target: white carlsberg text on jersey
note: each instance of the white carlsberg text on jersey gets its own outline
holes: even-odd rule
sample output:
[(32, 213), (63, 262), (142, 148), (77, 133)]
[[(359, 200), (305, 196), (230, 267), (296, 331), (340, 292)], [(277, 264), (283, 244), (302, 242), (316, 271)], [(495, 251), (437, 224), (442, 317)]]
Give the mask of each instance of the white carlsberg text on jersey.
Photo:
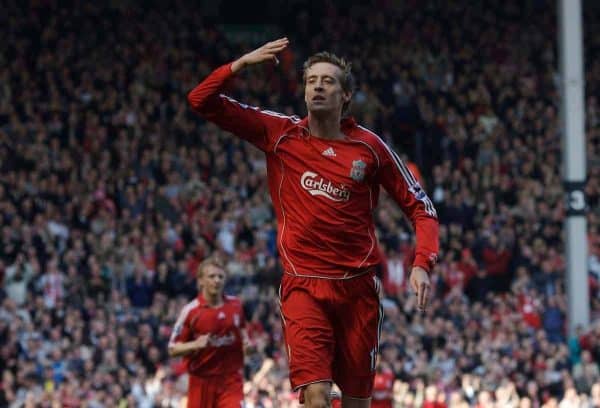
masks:
[(341, 202), (342, 201), (348, 201), (350, 197), (350, 191), (343, 186), (336, 187), (332, 182), (323, 178), (316, 173), (309, 171), (305, 171), (301, 178), (301, 186), (313, 196), (323, 196), (333, 201)]
[(231, 345), (235, 342), (236, 338), (235, 334), (232, 332), (230, 332), (225, 335), (221, 336), (217, 336), (211, 335), (209, 338), (208, 342), (210, 346), (215, 347), (222, 347)]

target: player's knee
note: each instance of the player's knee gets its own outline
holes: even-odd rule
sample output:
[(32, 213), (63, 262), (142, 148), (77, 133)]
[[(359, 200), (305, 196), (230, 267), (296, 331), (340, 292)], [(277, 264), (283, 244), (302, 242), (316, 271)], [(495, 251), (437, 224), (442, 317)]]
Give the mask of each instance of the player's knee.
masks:
[(305, 407), (308, 408), (331, 408), (331, 404), (329, 399), (321, 396), (318, 397), (312, 400), (306, 400)]
[(308, 385), (304, 390), (305, 404), (305, 408), (330, 408), (331, 406), (330, 398), (331, 386), (329, 383), (316, 383)]

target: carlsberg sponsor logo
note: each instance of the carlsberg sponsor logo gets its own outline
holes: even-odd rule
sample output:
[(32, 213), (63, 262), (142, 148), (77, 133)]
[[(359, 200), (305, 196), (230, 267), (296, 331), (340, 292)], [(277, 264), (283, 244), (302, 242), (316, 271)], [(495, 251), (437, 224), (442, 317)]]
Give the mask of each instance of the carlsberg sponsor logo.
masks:
[(222, 347), (231, 345), (235, 342), (236, 338), (235, 334), (233, 332), (229, 332), (228, 334), (221, 336), (211, 336), (208, 341), (209, 345), (213, 346), (214, 347)]
[(314, 172), (307, 171), (303, 173), (301, 180), (301, 186), (313, 196), (323, 196), (334, 201), (348, 201), (350, 196), (350, 191), (344, 188), (337, 187), (330, 181), (325, 179)]

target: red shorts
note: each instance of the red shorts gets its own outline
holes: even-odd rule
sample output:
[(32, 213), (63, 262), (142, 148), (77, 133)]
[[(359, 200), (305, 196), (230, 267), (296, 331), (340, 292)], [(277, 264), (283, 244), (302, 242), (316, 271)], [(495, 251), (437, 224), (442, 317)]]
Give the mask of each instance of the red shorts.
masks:
[(243, 380), (241, 374), (237, 373), (233, 373), (228, 375), (209, 377), (201, 377), (189, 375), (188, 398), (187, 408), (240, 408), (243, 401)]
[(380, 302), (380, 281), (370, 272), (353, 278), (340, 280), (300, 277), (284, 274), (280, 289), (280, 295), (283, 329), (287, 346), (291, 386), (295, 391), (311, 383), (327, 381), (336, 383), (344, 395), (357, 398), (369, 398), (372, 392), (383, 312)]

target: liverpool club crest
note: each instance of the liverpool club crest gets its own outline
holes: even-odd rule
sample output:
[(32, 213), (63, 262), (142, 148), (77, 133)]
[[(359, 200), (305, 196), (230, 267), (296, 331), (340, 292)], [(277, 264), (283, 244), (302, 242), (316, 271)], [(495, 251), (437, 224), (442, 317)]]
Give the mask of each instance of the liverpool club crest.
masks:
[(356, 160), (352, 162), (352, 167), (350, 173), (350, 177), (354, 180), (358, 182), (362, 181), (364, 179), (365, 173), (366, 164), (364, 161), (360, 160)]

